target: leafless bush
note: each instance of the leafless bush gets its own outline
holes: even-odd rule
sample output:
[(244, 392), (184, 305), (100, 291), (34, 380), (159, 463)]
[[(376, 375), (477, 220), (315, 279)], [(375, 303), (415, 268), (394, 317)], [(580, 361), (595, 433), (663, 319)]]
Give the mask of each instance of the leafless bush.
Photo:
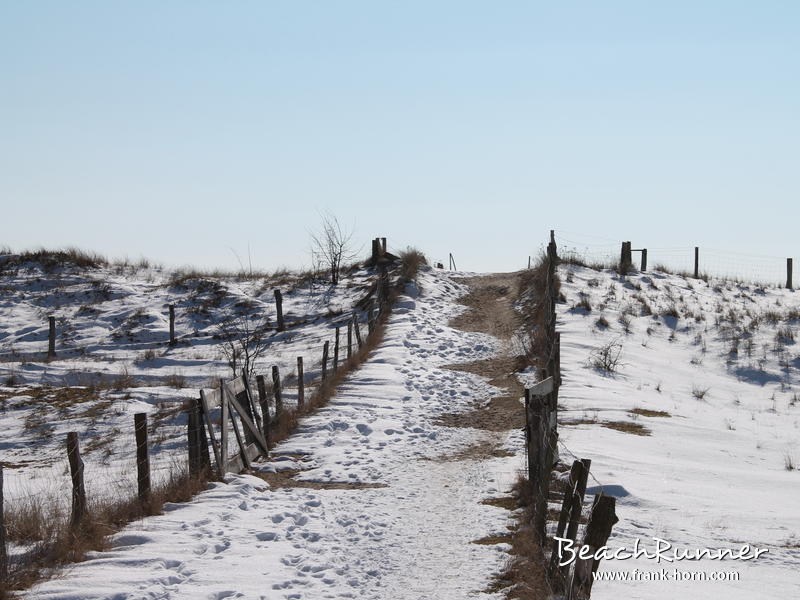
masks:
[(235, 377), (240, 374), (240, 369), (244, 369), (250, 378), (254, 378), (257, 359), (265, 352), (269, 344), (267, 334), (269, 321), (267, 316), (259, 318), (252, 309), (244, 312), (233, 312), (228, 314), (217, 327), (216, 337), (222, 340), (222, 350)]
[(615, 373), (621, 365), (620, 361), (623, 348), (623, 344), (619, 339), (615, 339), (593, 351), (590, 356), (590, 364), (596, 369), (610, 373)]
[(340, 270), (343, 264), (354, 260), (358, 254), (352, 247), (354, 230), (343, 229), (337, 218), (331, 215), (327, 214), (322, 217), (321, 229), (317, 232), (311, 234), (311, 247), (312, 263), (326, 269), (330, 274), (332, 285), (338, 284)]
[(701, 387), (693, 383), (692, 390), (692, 394), (695, 398), (699, 400), (703, 400), (707, 394), (711, 387)]

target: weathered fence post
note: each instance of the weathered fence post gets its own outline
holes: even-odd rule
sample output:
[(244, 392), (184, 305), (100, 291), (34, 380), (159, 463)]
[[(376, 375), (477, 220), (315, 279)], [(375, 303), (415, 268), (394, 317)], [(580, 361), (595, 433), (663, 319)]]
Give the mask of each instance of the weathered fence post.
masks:
[(269, 445), (270, 437), (270, 426), (271, 422), (269, 408), (268, 396), (267, 396), (265, 380), (263, 375), (258, 375), (256, 379), (262, 416), (262, 431), (265, 439)]
[(348, 322), (347, 329), (347, 348), (346, 355), (348, 362), (352, 355), (352, 340), (353, 326), (352, 319)]
[(280, 420), (283, 413), (283, 405), (281, 381), (279, 370), (278, 366), (272, 366), (273, 393), (275, 400), (275, 416), (276, 420)]
[(175, 332), (175, 305), (170, 303), (169, 308), (169, 345), (173, 347), (176, 343)]
[(3, 464), (0, 462), (0, 581), (6, 581), (8, 576), (8, 565), (6, 545), (6, 530), (4, 518), (4, 507), (3, 484)]
[(276, 303), (277, 319), (277, 329), (279, 332), (285, 330), (285, 324), (282, 306), (282, 293), (277, 289), (274, 290), (274, 295)]
[(694, 278), (699, 278), (699, 247), (695, 247), (694, 252)]
[(340, 333), (340, 327), (336, 327), (335, 330), (334, 357), (333, 355), (333, 370), (334, 374), (338, 369), (339, 361)]
[(298, 385), (297, 400), (298, 408), (302, 408), (304, 405), (304, 372), (303, 357), (297, 357), (297, 371)]
[(322, 363), (322, 380), (325, 380), (327, 377), (327, 366), (329, 354), (329, 341), (325, 341), (323, 346)]
[[(618, 522), (615, 510), (616, 498), (601, 493), (595, 497), (585, 532), (582, 546), (590, 547), (592, 556), (600, 548), (606, 545), (614, 524)], [(592, 558), (576, 560), (573, 572), (573, 579), (570, 591), (570, 597), (579, 600), (587, 600), (590, 596), (594, 577), (599, 565), (599, 559)]]
[(373, 333), (374, 326), (374, 318), (375, 302), (373, 297), (368, 304), (367, 320), (368, 330), (368, 335)]
[[(577, 471), (575, 484), (572, 493), (571, 507), (569, 521), (566, 531), (566, 538), (573, 541), (577, 541), (577, 536), (586, 488), (591, 461), (587, 459), (582, 459)], [(565, 581), (569, 570), (570, 564), (561, 566), (561, 572)]]
[(138, 497), (143, 506), (147, 507), (149, 503), (151, 494), (150, 467), (148, 443), (147, 417), (146, 413), (137, 413), (134, 415), (135, 427), (135, 434), (137, 450), (137, 467)]
[(362, 346), (362, 339), (360, 331), (359, 321), (358, 320), (357, 315), (353, 314), (353, 324), (357, 343), (359, 350)]
[(56, 341), (56, 322), (54, 316), (50, 316), (48, 319), (49, 323), (48, 348), (47, 358), (51, 359), (56, 357), (55, 343)]
[(77, 432), (69, 432), (67, 435), (67, 451), (70, 469), (72, 484), (72, 507), (70, 524), (73, 528), (80, 525), (87, 513), (87, 504), (84, 481), (84, 464), (80, 455), (78, 436)]
[(646, 272), (647, 268), (647, 254), (648, 252), (646, 248), (641, 250), (641, 269), (640, 269), (642, 272)]
[(793, 289), (793, 283), (792, 279), (793, 271), (793, 258), (787, 258), (787, 272), (786, 289)]
[(199, 424), (199, 408), (198, 404), (195, 400), (191, 400), (188, 411), (187, 428), (188, 459), (189, 463), (189, 473), (191, 477), (197, 477), (201, 471), (201, 460), (199, 436), (200, 429)]
[(577, 490), (578, 482), (585, 467), (584, 463), (576, 459), (571, 466), (569, 482), (563, 496), (561, 508), (555, 534), (553, 540), (551, 556), (549, 567), (549, 574), (554, 593), (565, 589), (565, 581), (555, 578), (556, 573), (561, 573), (559, 546), (558, 537), (563, 539), (566, 531), (567, 524), (571, 514), (573, 499)]

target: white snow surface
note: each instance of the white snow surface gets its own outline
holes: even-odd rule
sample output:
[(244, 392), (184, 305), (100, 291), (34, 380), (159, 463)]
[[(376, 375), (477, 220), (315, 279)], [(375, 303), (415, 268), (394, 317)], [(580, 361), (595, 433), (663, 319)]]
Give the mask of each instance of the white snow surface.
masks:
[[(495, 389), (475, 375), (442, 369), (441, 365), (487, 358), (497, 350), (498, 341), (486, 335), (450, 329), (448, 320), (464, 308), (454, 302), (466, 289), (442, 272), (427, 271), (419, 277), (420, 290), (412, 285), (394, 307), (383, 343), (360, 369), (350, 376), (327, 406), (301, 421), (300, 430), (275, 449), (272, 461), (257, 466), (264, 470), (302, 467), (301, 480), (375, 484), (361, 489), (269, 488), (264, 480), (252, 475), (231, 476), (225, 483), (215, 483), (189, 503), (168, 505), (164, 514), (133, 523), (115, 536), (113, 550), (93, 554), (58, 577), (23, 594), (32, 600), (269, 598), (280, 599), (355, 598), (413, 600), (430, 599), (499, 598), (503, 595), (482, 593), (507, 559), (508, 545), (475, 545), (470, 541), (508, 531), (510, 512), (480, 502), (507, 492), (523, 463), (521, 432), (500, 433), (442, 427), (433, 422), (439, 413), (465, 410), (476, 398), (488, 401)], [(513, 449), (516, 456), (486, 460), (446, 460), (448, 456), (489, 436)]]
[[(566, 302), (559, 305), (558, 328), (561, 333), (562, 386), (560, 390), (559, 438), (562, 461), (571, 461), (574, 455), (592, 459), (589, 495), (602, 489), (617, 497), (618, 522), (607, 545), (631, 547), (637, 538), (652, 553), (655, 535), (680, 548), (740, 548), (744, 542), (770, 551), (751, 562), (702, 560), (658, 564), (648, 559), (603, 560), (600, 571), (638, 571), (739, 572), (739, 582), (666, 581), (597, 582), (592, 589), (592, 599), (651, 598), (787, 599), (800, 597), (800, 471), (785, 468), (790, 457), (797, 466), (800, 451), (798, 422), (800, 418), (798, 349), (792, 337), (798, 333), (800, 297), (790, 290), (718, 281), (703, 281), (659, 273), (633, 274), (623, 281), (613, 272), (563, 265), (558, 269)], [(618, 372), (611, 374), (592, 367), (593, 352), (614, 340), (623, 344)], [(639, 424), (652, 431), (650, 436), (631, 435), (599, 425), (614, 421)], [(629, 412), (636, 408), (669, 413), (669, 417), (638, 416)], [(576, 307), (583, 294), (592, 306), (591, 313)], [(631, 319), (628, 334), (619, 320), (624, 313)], [(678, 318), (661, 315), (672, 307), (677, 308)], [(643, 298), (654, 314), (644, 314)], [(609, 327), (596, 323), (602, 314)]]

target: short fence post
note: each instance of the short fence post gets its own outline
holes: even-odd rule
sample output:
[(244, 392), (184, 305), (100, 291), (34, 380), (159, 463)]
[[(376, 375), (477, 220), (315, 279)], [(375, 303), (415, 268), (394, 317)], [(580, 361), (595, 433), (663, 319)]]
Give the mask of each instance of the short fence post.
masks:
[(302, 408), (304, 405), (304, 374), (303, 357), (297, 357), (297, 362), (298, 394), (297, 398), (298, 408)]
[(575, 562), (570, 597), (580, 600), (586, 600), (590, 598), (593, 576), (597, 571), (600, 559), (593, 556), (598, 549), (606, 545), (614, 524), (618, 522), (615, 510), (616, 498), (601, 493), (595, 497), (586, 527), (582, 546), (588, 546), (591, 550), (592, 557), (585, 559), (579, 559)]
[(56, 341), (56, 322), (54, 316), (50, 316), (48, 320), (49, 322), (48, 349), (47, 358), (51, 359), (56, 357), (55, 343)]
[(526, 268), (530, 269), (531, 267), (531, 257), (529, 254), (528, 261), (528, 267)]
[(176, 343), (175, 332), (175, 305), (170, 303), (169, 308), (169, 345), (173, 347)]
[(277, 319), (277, 329), (279, 332), (285, 330), (285, 324), (283, 312), (282, 307), (282, 295), (279, 289), (274, 289), (274, 295), (276, 303)]
[(258, 375), (256, 379), (262, 416), (262, 430), (264, 437), (268, 444), (270, 440), (270, 421), (271, 423), (268, 399), (266, 391), (265, 379), (263, 375)]
[(641, 250), (641, 270), (642, 272), (646, 272), (647, 268), (647, 250), (646, 248)]
[(143, 506), (147, 507), (149, 503), (151, 491), (150, 476), (150, 467), (148, 443), (147, 417), (146, 413), (138, 413), (134, 415), (135, 425), (135, 432), (137, 451), (138, 497)]
[(699, 278), (699, 247), (695, 247), (694, 256), (694, 278)]
[(277, 421), (282, 417), (283, 411), (283, 405), (281, 381), (279, 370), (278, 366), (273, 366), (272, 369), (273, 389), (273, 393), (275, 400), (275, 417)]
[(74, 528), (80, 525), (87, 513), (87, 505), (84, 481), (84, 464), (80, 455), (78, 436), (77, 432), (69, 432), (67, 435), (67, 450), (72, 483), (72, 507), (70, 524)]
[(352, 353), (352, 342), (353, 326), (352, 319), (348, 322), (347, 329), (347, 349), (346, 354), (347, 360), (350, 360)]
[(333, 355), (333, 370), (334, 374), (338, 369), (339, 359), (340, 335), (340, 327), (336, 327), (335, 330), (334, 357)]
[(329, 352), (329, 341), (325, 341), (323, 346), (322, 365), (322, 380), (325, 380), (327, 377), (327, 367)]
[(793, 287), (792, 275), (793, 267), (793, 258), (787, 258), (787, 275), (786, 288), (791, 290)]
[(6, 581), (8, 576), (8, 565), (6, 545), (6, 530), (4, 518), (3, 476), (3, 466), (0, 462), (0, 581)]

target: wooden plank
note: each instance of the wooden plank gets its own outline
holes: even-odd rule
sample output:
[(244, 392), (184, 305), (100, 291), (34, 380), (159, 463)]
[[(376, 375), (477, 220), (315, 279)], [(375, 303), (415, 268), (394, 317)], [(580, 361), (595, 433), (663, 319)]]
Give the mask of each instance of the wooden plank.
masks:
[(218, 475), (220, 476), (224, 475), (224, 471), (219, 443), (218, 444), (211, 419), (210, 412), (211, 408), (207, 398), (208, 395), (201, 388), (200, 393), (200, 398), (205, 426), (211, 443), (216, 462)]
[[(220, 378), (219, 382), (219, 386), (221, 406), (221, 412), (220, 453), (221, 466), (226, 467), (228, 460), (228, 416), (229, 410), (227, 394), (224, 391), (224, 383)], [(221, 474), (224, 475), (225, 471)]]
[(228, 393), (235, 397), (239, 397), (243, 393), (247, 391), (247, 387), (244, 381), (244, 377), (236, 377), (236, 378), (225, 383)]
[(221, 407), (220, 394), (219, 389), (214, 389), (210, 390), (204, 390), (204, 396), (205, 406), (210, 409)]
[(229, 396), (228, 401), (230, 405), (238, 414), (244, 426), (249, 429), (254, 438), (254, 442), (258, 445), (266, 457), (269, 451), (267, 443), (258, 430), (253, 422), (248, 416), (236, 398), (230, 397)]
[(552, 393), (554, 388), (554, 378), (550, 376), (528, 388), (528, 391), (531, 396), (540, 396)]

